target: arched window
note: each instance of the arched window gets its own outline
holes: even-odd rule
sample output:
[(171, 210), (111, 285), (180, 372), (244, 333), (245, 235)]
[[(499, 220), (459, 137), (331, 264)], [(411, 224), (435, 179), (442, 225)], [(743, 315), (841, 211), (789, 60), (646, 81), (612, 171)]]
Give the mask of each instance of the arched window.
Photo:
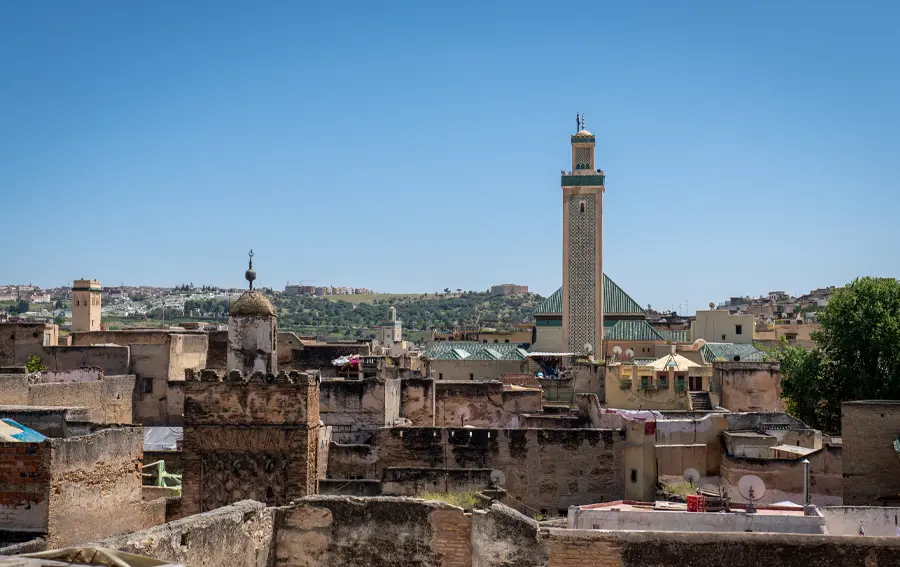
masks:
[(585, 203), (583, 200), (580, 204), (580, 212), (583, 213), (585, 212)]

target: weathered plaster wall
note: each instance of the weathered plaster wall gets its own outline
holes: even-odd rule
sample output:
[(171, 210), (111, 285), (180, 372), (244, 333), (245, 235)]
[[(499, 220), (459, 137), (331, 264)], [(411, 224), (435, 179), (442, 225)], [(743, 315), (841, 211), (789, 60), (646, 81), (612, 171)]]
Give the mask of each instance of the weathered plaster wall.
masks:
[(277, 338), (277, 318), (272, 316), (230, 316), (229, 320), (227, 362), (228, 370), (238, 370), (248, 375), (256, 371), (275, 374), (278, 370), (276, 350)]
[(209, 369), (225, 371), (227, 366), (228, 330), (224, 331), (212, 331), (208, 332), (208, 345), (206, 365), (205, 368)]
[(774, 533), (819, 534), (825, 533), (825, 520), (823, 516), (747, 514), (741, 510), (729, 514), (676, 511), (659, 512), (649, 511), (615, 510), (606, 507), (595, 509), (583, 509), (573, 508), (569, 510), (568, 527), (573, 529), (627, 531), (696, 532), (763, 532)]
[[(33, 406), (17, 406), (1, 405), (0, 413), (3, 417), (11, 419), (48, 437), (63, 437), (88, 433), (81, 424), (75, 424), (70, 422), (88, 422), (88, 410), (84, 408)], [(92, 424), (83, 424), (89, 428)]]
[(433, 401), (435, 380), (428, 378), (408, 378), (401, 381), (400, 407), (400, 416), (409, 419), (415, 426), (430, 426), (435, 425), (434, 420)]
[(900, 534), (900, 508), (894, 507), (868, 506), (827, 506), (819, 509), (825, 519), (829, 535), (847, 536), (858, 535), (859, 525), (863, 526), (867, 536), (880, 536), (895, 537)]
[(437, 426), (458, 426), (469, 425), (477, 427), (521, 427), (521, 414), (542, 412), (541, 392), (537, 390), (514, 390), (504, 391), (502, 383), (494, 381), (445, 381), (426, 379), (403, 379), (401, 389), (400, 416), (408, 419), (416, 426), (432, 426), (432, 402)]
[[(656, 445), (661, 469), (665, 470), (670, 473), (672, 464), (663, 464), (662, 460), (667, 451), (683, 451), (685, 446), (690, 447), (697, 445), (705, 445), (705, 465), (701, 462), (696, 462), (695, 468), (704, 476), (711, 476), (718, 475), (723, 451), (721, 433), (730, 427), (724, 414), (708, 414), (698, 419), (669, 419), (657, 421), (656, 438)], [(691, 448), (691, 458), (695, 459), (698, 450)], [(677, 446), (679, 449), (668, 449), (663, 446)], [(684, 469), (674, 474), (682, 475)]]
[(737, 412), (762, 411), (784, 412), (785, 408), (782, 397), (780, 363), (776, 362), (713, 362), (713, 379), (721, 396), (721, 406)]
[(490, 506), (489, 511), (475, 510), (472, 515), (472, 533), (473, 567), (541, 567), (547, 565), (548, 557), (547, 551), (539, 536), (539, 526), (537, 522), (508, 507), (495, 502)]
[(343, 565), (411, 567), (472, 566), (471, 518), (460, 509), (440, 502), (430, 502), (384, 497), (363, 500), (358, 498), (318, 496), (304, 499), (295, 506), (280, 510), (275, 546), (276, 564), (285, 566), (328, 567)]
[(365, 442), (380, 427), (391, 424), (400, 412), (399, 387), (399, 380), (378, 381), (375, 377), (362, 380), (328, 379), (320, 382), (320, 415), (325, 424), (333, 427), (333, 437), (336, 442), (353, 443)]
[(143, 447), (143, 432), (140, 426), (101, 430), (93, 434), (65, 439), (50, 439), (50, 493), (47, 537), (50, 547), (59, 547), (145, 528), (165, 521), (164, 509), (143, 504), (141, 490), (141, 463)]
[(261, 502), (243, 501), (213, 511), (188, 517), (141, 531), (111, 538), (96, 542), (98, 546), (151, 557), (156, 559), (198, 567), (270, 567), (275, 563), (273, 550), (276, 509), (266, 508)]
[(440, 492), (455, 493), (480, 491), (490, 487), (492, 469), (478, 469), (472, 468), (460, 469), (404, 468), (384, 468), (382, 477), (380, 494), (388, 496), (420, 496), (427, 493)]
[(171, 335), (167, 375), (168, 380), (183, 380), (185, 373), (185, 369), (192, 369), (198, 371), (207, 368), (208, 335), (204, 333), (200, 334), (186, 334), (178, 333)]
[(95, 423), (106, 423), (127, 424), (132, 422), (132, 394), (135, 382), (135, 376), (104, 376), (98, 372), (97, 377), (90, 381), (80, 379), (62, 382), (48, 382), (60, 374), (48, 373), (40, 375), (0, 375), (0, 404), (5, 405), (51, 407), (75, 407), (87, 409), (87, 413), (84, 419)]
[[(766, 483), (766, 493), (761, 500), (762, 503), (772, 503), (788, 500), (803, 504), (803, 495), (804, 475), (802, 457), (793, 459), (741, 459), (723, 455), (720, 472), (721, 477), (733, 499), (743, 501), (737, 490), (737, 484), (744, 475), (752, 474), (760, 477)], [(818, 505), (840, 505), (843, 500), (843, 480), (842, 451), (840, 446), (828, 445), (822, 449), (809, 454), (804, 457), (810, 461), (810, 490), (812, 503)]]
[[(894, 449), (893, 442), (900, 433), (900, 400), (845, 402), (842, 407), (842, 435), (845, 454), (844, 477), (844, 505), (865, 506), (884, 504), (879, 498), (888, 497), (894, 506), (900, 499), (900, 478), (896, 466), (898, 455)], [(885, 466), (891, 462), (895, 466)]]
[(36, 354), (40, 356), (44, 355), (43, 346), (58, 345), (58, 326), (42, 323), (17, 323), (0, 323), (0, 366), (10, 366), (24, 364), (30, 356)]
[(503, 486), (510, 495), (534, 509), (542, 509), (554, 515), (569, 506), (622, 498), (624, 494), (624, 433), (607, 430), (581, 429), (574, 430), (443, 428), (385, 428), (378, 431), (376, 444), (378, 453), (374, 478), (381, 478), (383, 468), (477, 468), (503, 471), (505, 478)]
[(106, 375), (125, 375), (130, 373), (130, 350), (128, 346), (98, 345), (96, 346), (57, 346), (43, 347), (41, 355), (42, 361), (50, 370), (57, 371), (71, 370), (88, 367), (100, 367)]
[(467, 381), (472, 380), (493, 380), (498, 379), (504, 374), (524, 373), (528, 366), (527, 361), (507, 360), (433, 360), (428, 362), (428, 368), (435, 378), (439, 380)]

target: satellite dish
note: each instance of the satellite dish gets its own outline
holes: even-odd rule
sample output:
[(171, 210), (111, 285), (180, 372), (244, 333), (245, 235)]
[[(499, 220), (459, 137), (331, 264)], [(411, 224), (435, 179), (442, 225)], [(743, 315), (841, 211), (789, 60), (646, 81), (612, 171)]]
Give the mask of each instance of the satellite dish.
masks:
[(501, 470), (493, 470), (490, 474), (490, 482), (492, 486), (496, 486), (501, 487), (505, 485), (506, 479), (505, 473)]
[(738, 490), (741, 496), (748, 501), (747, 513), (755, 513), (755, 503), (762, 498), (766, 491), (765, 483), (762, 479), (754, 475), (745, 475), (738, 481)]
[(586, 343), (584, 346), (584, 348), (585, 352), (589, 353), (593, 352), (593, 347), (590, 343)]
[(401, 351), (401, 355), (404, 356), (408, 356), (409, 354), (409, 349), (407, 348), (403, 348)]
[(714, 309), (715, 305), (714, 302), (711, 302), (708, 304), (710, 309)]
[(373, 349), (375, 355), (382, 355), (384, 351), (384, 350), (381, 346), (377, 346)]
[(630, 348), (625, 351), (625, 352), (628, 357), (633, 357), (634, 355), (634, 350)]
[(617, 345), (613, 347), (613, 350), (614, 354), (618, 355), (622, 353), (622, 349), (621, 346)]
[(684, 471), (683, 475), (686, 480), (693, 486), (697, 484), (700, 478), (700, 474), (695, 468), (689, 468)]

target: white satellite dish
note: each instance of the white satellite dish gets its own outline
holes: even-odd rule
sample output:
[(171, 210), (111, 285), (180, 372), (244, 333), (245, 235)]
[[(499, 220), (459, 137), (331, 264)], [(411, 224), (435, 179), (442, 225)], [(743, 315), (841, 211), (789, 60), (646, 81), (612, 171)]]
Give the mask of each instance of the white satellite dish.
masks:
[(382, 355), (384, 351), (384, 349), (380, 346), (376, 346), (373, 350), (375, 355)]
[(694, 468), (689, 468), (684, 471), (683, 475), (686, 480), (693, 486), (697, 484), (700, 478), (700, 473)]
[(634, 356), (634, 350), (630, 348), (625, 351), (626, 354), (629, 358)]
[(613, 347), (613, 350), (614, 354), (618, 355), (622, 353), (622, 349), (621, 346), (617, 345)]
[(590, 343), (586, 343), (584, 346), (584, 348), (585, 352), (589, 353), (593, 352), (593, 347)]
[(501, 470), (493, 470), (490, 474), (490, 482), (492, 486), (501, 487), (505, 485), (506, 479), (505, 473)]
[(762, 479), (754, 475), (745, 475), (738, 481), (738, 490), (741, 496), (748, 501), (747, 513), (755, 513), (755, 503), (762, 498), (766, 491), (765, 483)]

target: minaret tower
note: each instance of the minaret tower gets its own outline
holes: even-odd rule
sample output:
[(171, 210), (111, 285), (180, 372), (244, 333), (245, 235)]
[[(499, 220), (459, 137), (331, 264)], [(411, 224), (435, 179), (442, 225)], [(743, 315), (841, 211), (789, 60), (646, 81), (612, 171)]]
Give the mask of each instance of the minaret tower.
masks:
[(585, 129), (583, 115), (577, 115), (577, 132), (571, 136), (572, 170), (562, 174), (561, 183), (563, 194), (563, 266), (562, 311), (563, 343), (572, 352), (602, 357), (603, 319), (602, 219), (605, 175), (601, 169), (595, 169), (595, 136)]

